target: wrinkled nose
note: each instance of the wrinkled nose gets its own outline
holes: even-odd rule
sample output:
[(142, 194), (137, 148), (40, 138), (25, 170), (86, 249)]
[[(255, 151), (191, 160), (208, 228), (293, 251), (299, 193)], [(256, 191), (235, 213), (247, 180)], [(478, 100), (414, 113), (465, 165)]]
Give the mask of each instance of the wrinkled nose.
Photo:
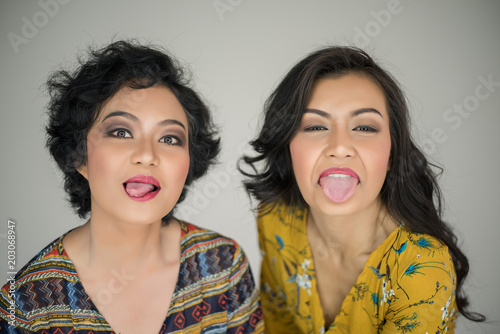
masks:
[(352, 144), (352, 140), (350, 135), (347, 130), (336, 130), (331, 132), (328, 145), (326, 148), (325, 153), (329, 157), (341, 159), (354, 156), (355, 152), (354, 148)]

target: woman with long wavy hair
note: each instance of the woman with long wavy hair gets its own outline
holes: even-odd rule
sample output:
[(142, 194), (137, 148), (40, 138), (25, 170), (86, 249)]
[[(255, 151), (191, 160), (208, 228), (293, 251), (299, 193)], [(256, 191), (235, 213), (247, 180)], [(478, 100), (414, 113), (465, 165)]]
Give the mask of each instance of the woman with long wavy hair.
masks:
[(261, 272), (261, 299), (267, 333), (453, 333), (458, 312), (475, 321), (485, 320), (481, 315), (469, 312), (462, 285), (470, 267), (467, 259), (458, 246), (456, 236), (441, 217), (441, 195), (433, 168), (411, 138), (408, 107), (403, 92), (391, 75), (374, 62), (364, 51), (351, 47), (328, 47), (310, 54), (291, 69), (267, 100), (263, 126), (257, 138), (251, 143), (257, 155), (242, 158), (251, 169), (239, 166), (246, 178), (245, 188), (258, 202), (258, 219), (259, 239), (263, 257)]

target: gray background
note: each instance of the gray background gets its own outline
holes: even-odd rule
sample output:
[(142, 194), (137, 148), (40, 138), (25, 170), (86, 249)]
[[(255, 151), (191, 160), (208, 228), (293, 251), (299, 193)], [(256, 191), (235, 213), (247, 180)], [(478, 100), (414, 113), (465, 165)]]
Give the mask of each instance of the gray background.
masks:
[[(61, 64), (72, 65), (79, 50), (90, 44), (100, 45), (121, 37), (138, 37), (164, 46), (191, 69), (196, 87), (208, 102), (221, 129), (223, 146), (220, 163), (205, 179), (198, 182), (178, 212), (180, 217), (196, 224), (222, 232), (241, 243), (249, 256), (254, 273), (258, 278), (259, 258), (254, 215), (250, 203), (241, 186), (241, 178), (235, 171), (235, 162), (249, 148), (246, 144), (261, 123), (260, 114), (263, 102), (287, 70), (308, 52), (329, 44), (346, 44), (362, 46), (396, 76), (404, 87), (411, 105), (414, 134), (432, 160), (446, 168), (440, 180), (446, 201), (446, 218), (456, 230), (464, 250), (470, 259), (471, 271), (466, 287), (474, 310), (484, 313), (492, 321), (500, 320), (499, 258), (500, 214), (499, 150), (500, 138), (500, 1), (367, 1), (362, 4), (343, 1), (255, 1), (233, 0), (177, 1), (69, 1), (65, 0), (3, 1), (0, 5), (0, 156), (1, 162), (0, 185), (0, 277), (3, 282), (7, 272), (7, 219), (14, 219), (17, 230), (17, 270), (55, 237), (82, 223), (65, 202), (60, 176), (44, 147), (45, 105), (48, 99), (42, 87), (48, 73)], [(460, 319), (457, 333), (499, 333), (499, 323), (479, 325)], [(488, 88), (484, 86), (483, 80), (495, 82)], [(456, 112), (462, 105), (463, 114)]]

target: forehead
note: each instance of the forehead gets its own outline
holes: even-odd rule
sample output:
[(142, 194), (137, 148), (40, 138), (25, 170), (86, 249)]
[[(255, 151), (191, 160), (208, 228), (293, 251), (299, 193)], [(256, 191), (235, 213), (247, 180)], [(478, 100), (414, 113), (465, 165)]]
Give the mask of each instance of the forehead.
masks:
[(154, 113), (160, 116), (172, 118), (176, 118), (187, 121), (187, 116), (182, 106), (173, 92), (168, 87), (158, 85), (147, 88), (137, 89), (126, 86), (121, 88), (110, 98), (103, 104), (100, 114), (98, 118), (102, 118), (111, 112), (119, 110), (137, 114), (137, 116), (146, 116), (149, 114)]
[(327, 77), (316, 80), (313, 85), (307, 106), (309, 108), (316, 108), (327, 111), (352, 111), (361, 108), (374, 108), (382, 113), (387, 114), (386, 100), (384, 92), (376, 82), (368, 76), (356, 73), (351, 73), (338, 77)]
[(136, 89), (126, 86), (124, 86), (117, 91), (107, 102), (107, 104), (115, 105), (120, 104), (129, 105), (133, 106), (145, 100), (148, 94), (147, 95), (146, 89)]
[(172, 102), (173, 99), (178, 103), (177, 99), (170, 89), (166, 87), (162, 86), (154, 86), (146, 88), (140, 88), (138, 89), (127, 86), (124, 86), (121, 88), (104, 103), (103, 109), (110, 106), (115, 106), (120, 105), (126, 106), (130, 108), (135, 108), (148, 101), (155, 102), (163, 102), (167, 101)]

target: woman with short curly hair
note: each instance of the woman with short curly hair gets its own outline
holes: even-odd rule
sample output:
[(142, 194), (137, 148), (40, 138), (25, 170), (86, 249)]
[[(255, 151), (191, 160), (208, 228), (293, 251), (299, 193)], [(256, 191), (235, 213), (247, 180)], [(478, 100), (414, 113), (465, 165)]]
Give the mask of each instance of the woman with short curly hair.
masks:
[(89, 219), (84, 225), (70, 231), (47, 246), (17, 273), (14, 283), (5, 284), (0, 294), (0, 328), (2, 333), (172, 333), (261, 333), (263, 325), (258, 296), (246, 256), (236, 242), (219, 234), (177, 219), (173, 215), (175, 206), (183, 200), (189, 185), (205, 174), (219, 152), (219, 142), (208, 109), (195, 91), (190, 88), (183, 72), (175, 60), (157, 47), (141, 45), (133, 41), (118, 41), (98, 50), (92, 50), (74, 72), (58, 71), (48, 79), (50, 97), (47, 147), (64, 175), (64, 186), (70, 202), (80, 217)]

